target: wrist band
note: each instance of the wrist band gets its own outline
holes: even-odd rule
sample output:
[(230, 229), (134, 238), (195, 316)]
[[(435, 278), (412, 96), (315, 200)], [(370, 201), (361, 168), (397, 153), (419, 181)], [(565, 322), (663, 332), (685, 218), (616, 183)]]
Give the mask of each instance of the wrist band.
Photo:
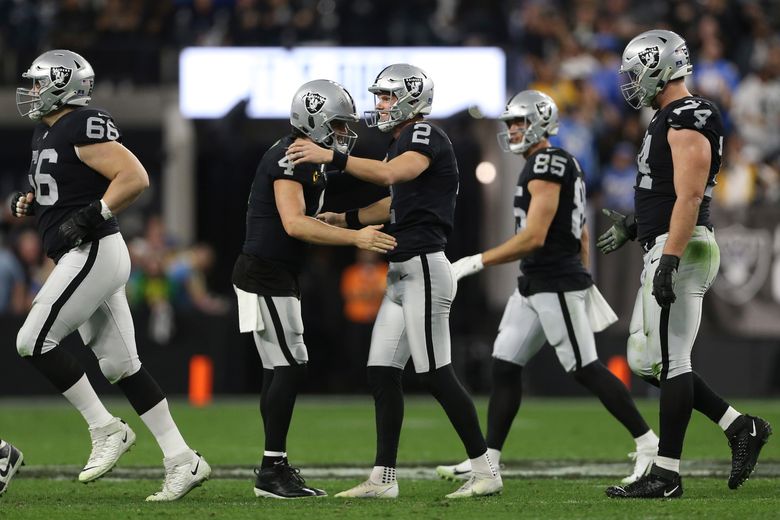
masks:
[(100, 213), (104, 220), (107, 220), (113, 217), (113, 214), (103, 199), (100, 199), (100, 203), (101, 209)]
[(331, 165), (338, 169), (342, 171), (346, 169), (347, 162), (348, 158), (348, 155), (339, 151), (335, 150), (333, 152), (333, 158), (331, 162)]
[(345, 219), (348, 229), (360, 229), (363, 227), (360, 222), (358, 217), (359, 209), (353, 209), (345, 212)]

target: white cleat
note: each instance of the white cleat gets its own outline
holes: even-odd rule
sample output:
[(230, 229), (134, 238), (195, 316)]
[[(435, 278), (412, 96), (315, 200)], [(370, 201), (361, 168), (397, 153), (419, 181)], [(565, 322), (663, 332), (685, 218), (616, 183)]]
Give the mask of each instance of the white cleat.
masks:
[(0, 497), (6, 492), (11, 480), (22, 465), (24, 465), (24, 458), (22, 452), (9, 443), (4, 443), (0, 451)]
[(657, 454), (657, 445), (656, 447), (629, 453), (629, 457), (635, 461), (634, 470), (632, 474), (626, 477), (621, 480), (622, 484), (630, 484), (636, 481), (640, 478), (648, 473)]
[(335, 497), (342, 498), (370, 498), (393, 499), (398, 497), (399, 491), (398, 481), (387, 484), (381, 484), (373, 482), (370, 479), (352, 488), (336, 494)]
[(452, 481), (467, 480), (472, 476), (471, 460), (467, 459), (466, 460), (456, 465), (441, 465), (436, 467), (436, 474), (443, 479)]
[(199, 486), (208, 479), (211, 473), (211, 467), (199, 453), (193, 450), (188, 450), (177, 456), (164, 459), (164, 464), (166, 472), (162, 490), (147, 497), (145, 501), (156, 502), (173, 501), (183, 497), (194, 488)]
[(503, 489), (503, 483), (500, 474), (494, 475), (472, 473), (472, 476), (457, 490), (445, 496), (451, 499), (493, 495), (500, 494)]
[(85, 466), (79, 475), (79, 481), (83, 483), (89, 483), (101, 477), (113, 469), (120, 457), (132, 447), (136, 440), (136, 436), (132, 429), (123, 421), (115, 417), (114, 420), (102, 427), (90, 430), (92, 442), (92, 450), (89, 458)]

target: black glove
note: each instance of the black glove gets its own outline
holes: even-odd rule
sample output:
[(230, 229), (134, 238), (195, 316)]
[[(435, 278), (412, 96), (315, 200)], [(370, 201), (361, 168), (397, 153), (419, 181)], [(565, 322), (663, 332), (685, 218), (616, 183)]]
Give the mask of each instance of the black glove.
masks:
[(100, 212), (102, 208), (100, 201), (94, 201), (89, 205), (81, 209), (74, 213), (60, 225), (59, 229), (60, 233), (64, 238), (67, 246), (71, 248), (78, 247), (92, 230), (105, 220)]
[[(19, 192), (13, 195), (10, 201), (11, 212), (14, 217), (23, 217), (35, 215), (35, 209), (34, 202), (30, 203), (27, 202), (27, 193)], [(24, 207), (18, 207), (19, 199), (23, 199)]]
[(653, 288), (652, 293), (655, 297), (659, 305), (663, 308), (668, 308), (676, 299), (674, 288), (677, 276), (677, 271), (679, 264), (679, 257), (673, 255), (663, 254), (659, 260), (653, 280)]

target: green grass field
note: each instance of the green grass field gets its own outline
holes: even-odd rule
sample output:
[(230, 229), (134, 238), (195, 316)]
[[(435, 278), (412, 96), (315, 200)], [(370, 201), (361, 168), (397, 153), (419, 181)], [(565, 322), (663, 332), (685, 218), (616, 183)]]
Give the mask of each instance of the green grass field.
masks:
[[(399, 469), (419, 468), (416, 478), (400, 479), (401, 497), (395, 501), (348, 501), (332, 498), (298, 501), (276, 501), (253, 498), (251, 470), (262, 452), (262, 433), (255, 401), (219, 401), (210, 407), (195, 409), (182, 402), (171, 402), (173, 413), (190, 445), (202, 452), (215, 470), (211, 480), (176, 504), (146, 504), (142, 499), (159, 488), (162, 475), (161, 453), (146, 429), (125, 402), (110, 402), (110, 410), (127, 421), (139, 435), (135, 448), (122, 458), (115, 473), (87, 487), (74, 480), (89, 453), (89, 439), (82, 418), (60, 401), (0, 401), (0, 436), (23, 449), (27, 464), (0, 501), (0, 518), (297, 518), (303, 515), (318, 518), (416, 517), (421, 518), (610, 518), (725, 517), (776, 518), (780, 499), (780, 444), (775, 438), (764, 449), (757, 472), (740, 491), (730, 491), (725, 484), (730, 452), (720, 428), (695, 414), (686, 439), (683, 467), (685, 494), (681, 501), (627, 502), (606, 499), (603, 489), (631, 471), (626, 455), (634, 446), (627, 433), (592, 399), (570, 400), (526, 399), (501, 456), (507, 475), (503, 496), (454, 502), (442, 498), (458, 485), (431, 478), (436, 463), (456, 463), (464, 458), (463, 448), (440, 408), (429, 398), (408, 399), (399, 455)], [(310, 398), (299, 399), (287, 447), (292, 463), (301, 467), (311, 483), (333, 494), (362, 480), (373, 462), (374, 442), (373, 406), (368, 398)], [(738, 408), (780, 425), (780, 400), (736, 402)], [(639, 402), (641, 411), (653, 426), (657, 426), (657, 401)], [(547, 469), (565, 467), (567, 478), (540, 477), (530, 469), (556, 476)], [(324, 479), (328, 474), (338, 475), (337, 467), (349, 475)], [(478, 407), (484, 419), (486, 402), (480, 399)]]

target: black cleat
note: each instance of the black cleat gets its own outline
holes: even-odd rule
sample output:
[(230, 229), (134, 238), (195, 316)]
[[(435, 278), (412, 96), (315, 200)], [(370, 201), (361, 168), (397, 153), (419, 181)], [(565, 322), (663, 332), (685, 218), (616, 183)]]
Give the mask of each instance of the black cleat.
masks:
[(11, 480), (20, 467), (24, 464), (22, 452), (9, 443), (5, 443), (0, 451), (0, 496), (2, 496), (7, 490)]
[(289, 499), (328, 496), (326, 492), (319, 489), (306, 486), (305, 481), (300, 475), (300, 470), (283, 463), (278, 463), (273, 466), (266, 468), (255, 468), (256, 482), (255, 480), (254, 492), (257, 497), (261, 497), (283, 499)]
[(683, 492), (683, 488), (681, 478), (679, 474), (653, 465), (650, 472), (632, 483), (624, 486), (611, 486), (606, 491), (606, 495), (611, 498), (678, 498), (682, 496)]
[(727, 486), (731, 489), (737, 489), (748, 479), (755, 468), (761, 449), (767, 441), (772, 432), (771, 425), (762, 418), (745, 415), (736, 420), (726, 431), (728, 442), (732, 452), (732, 466)]

